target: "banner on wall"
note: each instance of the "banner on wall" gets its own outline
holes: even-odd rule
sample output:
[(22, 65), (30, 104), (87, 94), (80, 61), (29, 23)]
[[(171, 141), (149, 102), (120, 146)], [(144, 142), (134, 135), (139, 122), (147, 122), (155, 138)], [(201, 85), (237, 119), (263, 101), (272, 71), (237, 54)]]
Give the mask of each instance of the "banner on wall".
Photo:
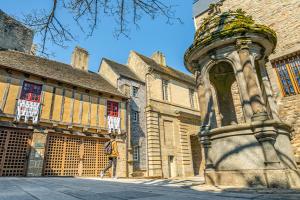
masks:
[(120, 118), (118, 117), (108, 116), (108, 129), (109, 133), (117, 131), (119, 135), (121, 133), (120, 126)]
[(20, 121), (21, 118), (24, 117), (24, 122), (26, 123), (30, 120), (28, 119), (32, 119), (33, 124), (37, 124), (38, 123), (38, 119), (39, 113), (40, 103), (38, 102), (34, 102), (21, 99), (19, 99), (17, 103), (17, 111), (16, 120), (19, 121)]

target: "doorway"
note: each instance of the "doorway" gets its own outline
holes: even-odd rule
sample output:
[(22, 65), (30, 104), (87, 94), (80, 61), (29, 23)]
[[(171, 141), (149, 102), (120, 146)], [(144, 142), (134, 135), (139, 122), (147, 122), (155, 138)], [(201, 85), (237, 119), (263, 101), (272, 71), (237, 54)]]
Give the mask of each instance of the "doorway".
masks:
[(169, 155), (168, 158), (169, 173), (169, 178), (177, 177), (176, 176), (176, 172), (175, 159), (173, 155)]

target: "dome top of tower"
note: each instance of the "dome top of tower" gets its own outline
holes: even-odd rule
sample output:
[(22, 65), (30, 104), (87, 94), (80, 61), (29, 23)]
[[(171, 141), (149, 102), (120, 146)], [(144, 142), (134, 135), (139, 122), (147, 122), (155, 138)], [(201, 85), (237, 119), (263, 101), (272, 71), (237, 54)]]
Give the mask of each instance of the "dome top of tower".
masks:
[(268, 57), (274, 50), (277, 44), (277, 40), (276, 33), (272, 29), (267, 26), (255, 23), (251, 16), (247, 15), (243, 10), (239, 9), (235, 11), (230, 11), (212, 15), (204, 19), (202, 25), (198, 29), (195, 34), (194, 41), (190, 48), (186, 51), (185, 56), (185, 63), (186, 67), (189, 71), (193, 71), (190, 65), (195, 53), (199, 54), (207, 53), (207, 52), (220, 46), (223, 46), (227, 44), (234, 43), (236, 39), (243, 38), (249, 38), (254, 42), (259, 44), (265, 49), (265, 53)]

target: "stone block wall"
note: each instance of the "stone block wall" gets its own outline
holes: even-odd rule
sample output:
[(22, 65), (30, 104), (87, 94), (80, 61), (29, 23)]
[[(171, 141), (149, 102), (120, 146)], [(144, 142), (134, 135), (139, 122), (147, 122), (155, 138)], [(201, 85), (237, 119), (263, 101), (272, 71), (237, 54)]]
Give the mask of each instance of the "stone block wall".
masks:
[[(266, 25), (276, 31), (278, 40), (277, 49), (276, 47), (275, 53), (270, 56), (270, 61), (295, 52), (300, 50), (300, 7), (300, 0), (243, 0), (225, 0), (221, 7), (221, 11), (235, 10), (240, 9), (244, 10), (247, 14), (251, 15), (256, 22), (262, 24)], [(297, 164), (300, 165), (300, 117), (299, 113), (300, 105), (300, 94), (288, 97), (284, 97), (281, 91), (278, 78), (275, 70), (270, 62), (266, 64), (267, 71), (278, 107), (279, 116), (283, 121), (291, 124), (295, 130), (292, 142), (294, 147)], [(207, 12), (195, 18), (196, 29), (200, 26), (204, 18), (208, 16)]]
[[(146, 118), (145, 111), (146, 101), (146, 97), (145, 84), (140, 82), (135, 81), (124, 77), (118, 79), (118, 85), (119, 89), (125, 84), (129, 86), (131, 89), (131, 94), (132, 92), (132, 88), (133, 86), (139, 88), (138, 91), (137, 97), (134, 97), (131, 95), (130, 105), (131, 117), (130, 121), (131, 125), (130, 124), (131, 131), (130, 129), (131, 135), (131, 148), (133, 149), (134, 145), (139, 147), (139, 158), (137, 161), (133, 161), (133, 163), (134, 171), (139, 170), (147, 170), (147, 158), (146, 151), (147, 153), (146, 128)], [(133, 112), (138, 112), (139, 120), (136, 122), (133, 121)]]
[(42, 174), (44, 161), (45, 153), (45, 149), (47, 137), (47, 134), (42, 133), (34, 132), (32, 138), (30, 156), (29, 155), (28, 165), (27, 176), (41, 176)]
[(124, 178), (124, 177), (128, 177), (127, 174), (127, 148), (126, 141), (124, 140), (118, 139), (117, 141), (119, 156), (117, 163), (117, 168), (116, 173), (117, 177)]
[(33, 40), (33, 31), (29, 29), (16, 20), (12, 18), (6, 14), (0, 9), (0, 49), (7, 49), (19, 51), (28, 53), (30, 52)]

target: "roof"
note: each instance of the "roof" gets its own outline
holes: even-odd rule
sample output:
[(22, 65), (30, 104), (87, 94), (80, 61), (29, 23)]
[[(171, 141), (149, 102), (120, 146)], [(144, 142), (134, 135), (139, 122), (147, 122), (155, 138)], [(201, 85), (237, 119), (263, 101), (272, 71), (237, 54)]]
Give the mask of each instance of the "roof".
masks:
[(108, 59), (107, 58), (103, 58), (103, 62), (104, 60), (113, 70), (114, 71), (122, 76), (135, 80), (140, 82), (144, 82), (127, 66)]
[(35, 56), (15, 51), (0, 51), (0, 65), (8, 68), (43, 77), (55, 80), (79, 87), (100, 92), (108, 93), (122, 97), (126, 97), (123, 95), (119, 91), (100, 75), (96, 73), (86, 71), (74, 68), (71, 66), (66, 64)]
[(166, 66), (161, 65), (156, 62), (152, 59), (146, 56), (140, 54), (136, 52), (135, 52), (137, 56), (139, 56), (146, 64), (150, 66), (155, 70), (171, 76), (174, 78), (179, 79), (179, 80), (187, 82), (191, 84), (195, 85), (196, 81), (195, 77), (184, 73), (180, 71), (173, 69), (172, 67)]

